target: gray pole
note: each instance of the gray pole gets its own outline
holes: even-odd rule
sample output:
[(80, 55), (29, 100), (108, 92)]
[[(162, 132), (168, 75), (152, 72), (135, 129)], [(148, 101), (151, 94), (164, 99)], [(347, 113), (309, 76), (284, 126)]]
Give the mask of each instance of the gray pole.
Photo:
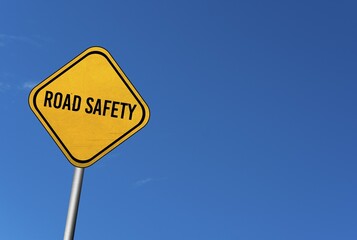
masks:
[(74, 175), (73, 176), (73, 180), (69, 205), (66, 223), (65, 231), (64, 236), (64, 240), (73, 240), (74, 236), (76, 221), (78, 210), (79, 203), (82, 184), (84, 172), (84, 168), (81, 168), (75, 167)]

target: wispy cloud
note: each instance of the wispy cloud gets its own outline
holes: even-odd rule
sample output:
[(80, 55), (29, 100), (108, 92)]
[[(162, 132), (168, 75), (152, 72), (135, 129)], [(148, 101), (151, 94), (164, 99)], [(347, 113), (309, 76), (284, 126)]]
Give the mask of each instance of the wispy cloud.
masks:
[(25, 36), (14, 35), (6, 34), (1, 34), (0, 32), (0, 47), (4, 47), (8, 44), (13, 43), (23, 43), (36, 46), (38, 47), (41, 46), (40, 41), (39, 43), (38, 38), (29, 37)]
[(10, 85), (6, 83), (2, 82), (0, 82), (0, 92), (4, 92), (10, 89)]
[(140, 187), (146, 184), (148, 184), (148, 183), (153, 181), (153, 179), (149, 177), (150, 178), (146, 178), (141, 180), (136, 181), (133, 185), (135, 187)]
[(36, 83), (32, 82), (25, 82), (21, 87), (21, 89), (25, 90), (29, 90), (33, 89), (36, 85)]
[[(15, 75), (16, 74), (8, 73), (1, 73), (0, 71), (0, 92), (13, 91), (24, 91), (22, 90), (28, 91), (34, 88), (38, 83), (30, 80), (26, 81), (22, 81), (24, 80), (24, 77)], [(25, 78), (29, 79), (28, 77)]]

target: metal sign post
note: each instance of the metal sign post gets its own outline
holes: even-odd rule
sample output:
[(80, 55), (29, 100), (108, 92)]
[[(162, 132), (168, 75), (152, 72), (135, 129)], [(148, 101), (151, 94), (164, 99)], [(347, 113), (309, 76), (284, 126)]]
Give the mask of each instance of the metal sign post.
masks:
[(68, 211), (65, 230), (64, 236), (64, 240), (72, 240), (74, 239), (74, 235), (76, 222), (81, 191), (84, 172), (84, 168), (81, 168), (75, 167), (70, 198)]

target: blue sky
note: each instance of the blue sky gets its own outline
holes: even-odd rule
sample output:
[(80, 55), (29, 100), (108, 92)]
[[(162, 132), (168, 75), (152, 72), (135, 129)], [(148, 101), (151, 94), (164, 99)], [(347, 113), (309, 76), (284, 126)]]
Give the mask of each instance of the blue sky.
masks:
[(76, 239), (179, 240), (204, 240), (319, 239), (357, 239), (357, 166), (356, 157), (357, 127), (356, 95), (357, 85), (357, 22), (355, 1), (252, 1), (114, 1), (3, 1), (0, 11), (0, 102), (1, 155), (0, 180), (0, 239), (62, 239), (64, 230), (73, 172), (73, 168), (29, 108), (27, 98), (32, 88), (90, 46), (102, 46), (110, 52), (151, 108), (151, 117), (147, 126), (85, 171), (83, 186), (76, 231)]

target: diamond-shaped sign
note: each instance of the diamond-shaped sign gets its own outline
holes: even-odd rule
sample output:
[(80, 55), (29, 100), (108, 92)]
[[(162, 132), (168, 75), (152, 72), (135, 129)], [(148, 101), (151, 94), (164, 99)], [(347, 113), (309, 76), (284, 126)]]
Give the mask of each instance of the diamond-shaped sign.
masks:
[(32, 110), (70, 162), (75, 166), (84, 168), (90, 166), (146, 125), (149, 119), (149, 109), (145, 102), (107, 50), (100, 47), (91, 47), (76, 57), (38, 85), (30, 92), (29, 103)]

